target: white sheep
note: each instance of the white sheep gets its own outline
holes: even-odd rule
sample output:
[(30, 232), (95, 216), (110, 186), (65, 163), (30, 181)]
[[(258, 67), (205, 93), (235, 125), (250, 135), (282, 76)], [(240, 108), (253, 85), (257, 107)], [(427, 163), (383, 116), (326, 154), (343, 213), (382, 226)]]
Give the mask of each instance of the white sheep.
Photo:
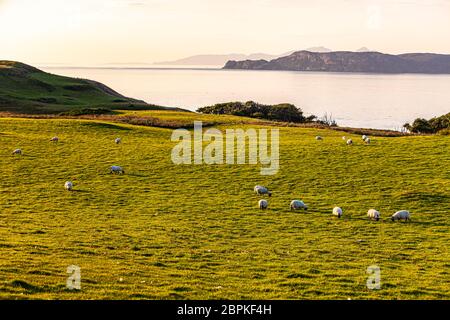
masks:
[(258, 204), (259, 208), (262, 210), (264, 210), (268, 208), (268, 201), (263, 199), (259, 201)]
[(370, 144), (371, 143), (371, 139), (370, 138), (366, 138), (365, 141), (366, 144)]
[(391, 218), (392, 221), (400, 220), (404, 220), (407, 221), (411, 220), (410, 216), (410, 212), (405, 210), (401, 210), (393, 214)]
[(315, 139), (319, 141), (323, 140), (324, 139), (320, 136), (316, 136), (316, 138)]
[(59, 138), (56, 136), (52, 138), (49, 140), (52, 142), (59, 142)]
[(14, 155), (22, 155), (22, 150), (20, 149), (16, 149), (11, 153)]
[(362, 135), (362, 140), (364, 141), (369, 137), (367, 135)]
[(116, 144), (120, 144), (121, 142), (121, 138), (116, 138), (115, 141)]
[(263, 195), (267, 194), (270, 198), (272, 194), (272, 193), (268, 191), (269, 190), (265, 187), (257, 185), (257, 186), (254, 187), (254, 192), (259, 195)]
[(64, 186), (67, 191), (72, 191), (73, 189), (73, 183), (70, 181), (66, 181)]
[(345, 141), (347, 139), (346, 136), (343, 136), (342, 139), (343, 140)]
[(298, 200), (293, 200), (290, 204), (290, 209), (293, 210), (304, 209), (305, 211), (309, 209), (308, 208), (306, 204), (302, 201)]
[(368, 218), (374, 220), (379, 221), (381, 217), (381, 216), (380, 212), (374, 209), (370, 209), (369, 211), (368, 209), (367, 216)]
[(346, 145), (353, 145), (353, 140), (352, 139), (348, 139), (346, 143), (348, 144)]
[(118, 166), (112, 166), (110, 169), (110, 173), (113, 174), (111, 173), (120, 174), (125, 174), (125, 172), (122, 167)]
[(342, 208), (338, 207), (335, 207), (332, 212), (333, 215), (339, 217), (337, 218), (341, 218), (343, 214), (343, 212)]

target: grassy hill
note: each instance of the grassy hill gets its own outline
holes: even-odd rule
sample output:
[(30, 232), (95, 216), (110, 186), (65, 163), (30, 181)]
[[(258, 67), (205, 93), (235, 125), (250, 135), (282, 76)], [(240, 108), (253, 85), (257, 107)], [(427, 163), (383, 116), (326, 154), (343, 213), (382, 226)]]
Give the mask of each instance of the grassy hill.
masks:
[[(280, 172), (274, 176), (260, 176), (260, 165), (173, 165), (170, 156), (174, 143), (169, 140), (173, 130), (88, 120), (0, 118), (0, 165), (3, 169), (0, 184), (0, 298), (89, 299), (101, 298), (120, 299), (305, 299), (371, 299), (450, 299), (450, 289), (448, 285), (450, 263), (449, 242), (450, 183), (448, 150), (450, 146), (450, 136), (372, 137), (371, 145), (363, 145), (360, 136), (350, 135), (356, 144), (347, 147), (340, 131), (280, 126)], [(184, 121), (201, 119), (221, 123), (217, 129), (263, 127), (265, 123), (225, 123), (219, 116), (186, 114)], [(81, 266), (82, 290), (74, 293), (65, 288), (68, 265)], [(267, 212), (257, 209), (258, 196), (252, 193), (255, 184), (267, 185), (273, 192)], [(377, 264), (381, 269), (381, 290), (366, 289), (367, 267)], [(411, 210), (412, 223), (393, 223), (387, 218), (399, 209)], [(289, 201), (297, 198), (305, 201), (310, 208), (307, 213), (289, 212)], [(381, 222), (367, 222), (365, 215), (369, 208), (381, 210)], [(108, 167), (115, 164), (124, 166), (126, 175), (109, 175)], [(344, 217), (340, 220), (330, 216), (335, 205), (344, 208)], [(66, 192), (63, 187), (66, 180), (74, 180), (75, 192)], [(15, 157), (10, 154), (16, 148), (23, 148), (23, 155)], [(57, 134), (61, 141), (56, 144), (48, 140)], [(124, 141), (119, 146), (114, 143), (116, 136)], [(323, 141), (314, 140), (317, 133), (324, 137)]]
[(0, 111), (20, 113), (57, 113), (86, 108), (105, 108), (113, 110), (118, 109), (144, 109), (148, 110), (159, 109), (169, 109), (163, 107), (150, 105), (145, 102), (126, 97), (116, 92), (112, 89), (100, 83), (91, 80), (79, 79), (55, 75), (47, 73), (33, 67), (17, 62), (0, 60)]

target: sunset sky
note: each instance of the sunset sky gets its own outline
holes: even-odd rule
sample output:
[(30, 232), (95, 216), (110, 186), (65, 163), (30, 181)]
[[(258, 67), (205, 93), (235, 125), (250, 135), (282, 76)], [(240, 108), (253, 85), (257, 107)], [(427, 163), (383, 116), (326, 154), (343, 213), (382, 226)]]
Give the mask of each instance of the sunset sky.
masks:
[(298, 50), (313, 46), (324, 46), (336, 50), (355, 50), (363, 46), (387, 53), (422, 52), (450, 53), (450, 0), (444, 0), (371, 0), (320, 0), (314, 1), (288, 0), (78, 0), (0, 0), (0, 59), (16, 60), (35, 64), (58, 63), (69, 65), (91, 65), (107, 63), (149, 63), (180, 58), (197, 54), (253, 53), (258, 52), (277, 54), (292, 50)]

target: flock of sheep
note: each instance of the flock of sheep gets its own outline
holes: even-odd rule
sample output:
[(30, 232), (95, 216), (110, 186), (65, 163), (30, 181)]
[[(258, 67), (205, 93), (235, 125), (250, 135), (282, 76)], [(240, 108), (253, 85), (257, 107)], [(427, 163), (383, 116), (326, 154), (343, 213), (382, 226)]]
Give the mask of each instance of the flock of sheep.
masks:
[[(395, 213), (391, 216), (391, 221), (402, 220), (409, 221), (411, 220), (409, 211), (402, 210)], [(290, 210), (302, 210), (307, 211), (308, 207), (303, 201), (299, 200), (292, 200), (290, 204)], [(263, 186), (258, 185), (254, 187), (254, 192), (259, 195), (268, 195), (270, 198), (272, 194), (267, 188)], [(369, 209), (367, 213), (367, 217), (371, 220), (379, 221), (381, 218), (380, 212), (374, 209)], [(258, 203), (259, 209), (264, 210), (268, 208), (268, 201), (264, 199), (260, 199)], [(335, 207), (332, 211), (332, 215), (341, 218), (343, 214), (343, 210), (339, 207)]]
[[(395, 213), (391, 216), (391, 221), (401, 220), (410, 221), (411, 217), (410, 212), (406, 210), (402, 210)], [(290, 210), (297, 210), (301, 209), (305, 211), (308, 210), (308, 206), (304, 202), (300, 200), (292, 200), (290, 204)], [(382, 218), (380, 212), (374, 209), (369, 209), (367, 213), (368, 219), (378, 221)], [(267, 188), (263, 186), (258, 185), (254, 187), (254, 192), (259, 195), (268, 195), (270, 198), (272, 194)], [(258, 207), (262, 210), (268, 209), (268, 201), (264, 199), (260, 199), (258, 203)], [(332, 211), (332, 215), (341, 218), (343, 214), (343, 210), (339, 207), (335, 207)], [(362, 139), (366, 144), (370, 144), (371, 142), (370, 138), (366, 135), (362, 135)], [(346, 142), (347, 145), (353, 145), (353, 139), (347, 139), (345, 136), (341, 138)], [(316, 140), (321, 141), (324, 139), (320, 136), (316, 136)]]
[[(395, 213), (391, 216), (391, 221), (401, 220), (410, 221), (410, 211), (402, 210)], [(292, 200), (290, 204), (290, 210), (299, 210), (301, 209), (305, 211), (308, 210), (308, 206), (304, 202), (300, 200)], [(258, 185), (254, 187), (254, 192), (259, 195), (268, 195), (270, 198), (272, 194), (267, 188), (263, 186)], [(367, 217), (371, 220), (379, 221), (381, 217), (380, 212), (374, 209), (369, 209), (367, 213)], [(126, 174), (122, 167), (114, 165), (110, 167), (110, 174)], [(343, 210), (339, 207), (335, 207), (332, 211), (332, 215), (341, 218), (343, 214)], [(267, 209), (269, 204), (267, 200), (261, 199), (258, 203), (259, 208), (263, 210)], [(66, 181), (64, 187), (67, 191), (72, 191), (74, 187), (74, 183), (70, 181)], [(370, 144), (370, 138), (364, 134), (362, 138), (365, 143)], [(13, 155), (22, 155), (22, 149), (16, 149), (13, 151)], [(347, 145), (352, 145), (353, 143), (352, 139), (347, 139), (343, 136), (343, 140), (346, 140)], [(52, 142), (59, 142), (59, 138), (55, 136), (49, 140)], [(116, 137), (115, 142), (117, 144), (121, 144), (121, 139)], [(316, 136), (316, 140), (322, 141), (324, 139), (320, 136)]]
[[(366, 135), (364, 135), (363, 134), (362, 139), (366, 144), (370, 144), (371, 143), (371, 139)], [(345, 143), (348, 145), (353, 145), (353, 141), (352, 139), (348, 139), (344, 136), (343, 135), (342, 139), (347, 142)], [(319, 136), (316, 136), (316, 140), (321, 141), (323, 140), (323, 137)]]
[[(125, 174), (125, 172), (122, 167), (114, 165), (110, 167), (110, 173), (119, 174)], [(72, 181), (66, 181), (64, 185), (64, 188), (68, 191), (73, 191), (74, 185)], [(23, 154), (22, 149), (16, 149), (11, 153), (14, 155), (21, 155)], [(58, 143), (60, 139), (56, 136), (50, 139), (51, 142)], [(121, 138), (116, 138), (115, 141), (116, 145), (121, 143)]]

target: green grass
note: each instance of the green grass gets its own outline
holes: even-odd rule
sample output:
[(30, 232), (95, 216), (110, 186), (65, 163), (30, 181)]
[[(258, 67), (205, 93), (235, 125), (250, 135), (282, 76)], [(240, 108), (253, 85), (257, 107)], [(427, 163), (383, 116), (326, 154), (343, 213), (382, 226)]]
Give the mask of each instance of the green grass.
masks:
[[(400, 299), (450, 299), (449, 275), (450, 207), (450, 136), (416, 136), (393, 138), (373, 137), (371, 145), (363, 145), (360, 136), (352, 136), (355, 146), (346, 146), (338, 131), (289, 127), (280, 128), (280, 172), (274, 176), (260, 176), (260, 165), (173, 165), (170, 159), (172, 130), (83, 120), (0, 119), (0, 298), (53, 299)], [(81, 266), (82, 290), (74, 293), (65, 288), (68, 265)], [(371, 265), (381, 266), (382, 290), (372, 291), (366, 288), (366, 268)], [(267, 212), (257, 209), (258, 196), (252, 193), (255, 184), (267, 185), (273, 192)], [(387, 218), (399, 209), (411, 210), (412, 223), (393, 223)], [(307, 213), (288, 211), (291, 199), (302, 199), (311, 207)], [(381, 210), (382, 222), (370, 222), (364, 218), (369, 207)], [(114, 164), (124, 166), (126, 175), (108, 175), (108, 167)], [(337, 205), (345, 210), (341, 220), (331, 217), (331, 209)], [(63, 187), (66, 180), (74, 180), (75, 192), (66, 192)], [(10, 154), (16, 148), (23, 148), (23, 155), (15, 157)], [(233, 126), (231, 122), (217, 128), (250, 127), (245, 124)], [(57, 134), (61, 141), (54, 145), (48, 139)], [(122, 137), (122, 145), (113, 144), (116, 137)], [(321, 142), (313, 139), (318, 133), (325, 138)]]
[(144, 118), (148, 117), (158, 119), (163, 122), (171, 123), (171, 122), (179, 124), (181, 126), (192, 125), (194, 120), (203, 122), (204, 126), (231, 124), (266, 124), (275, 123), (267, 120), (256, 119), (231, 115), (217, 115), (203, 114), (183, 111), (165, 110), (117, 110), (116, 112), (118, 116), (126, 116), (136, 118), (140, 117)]

